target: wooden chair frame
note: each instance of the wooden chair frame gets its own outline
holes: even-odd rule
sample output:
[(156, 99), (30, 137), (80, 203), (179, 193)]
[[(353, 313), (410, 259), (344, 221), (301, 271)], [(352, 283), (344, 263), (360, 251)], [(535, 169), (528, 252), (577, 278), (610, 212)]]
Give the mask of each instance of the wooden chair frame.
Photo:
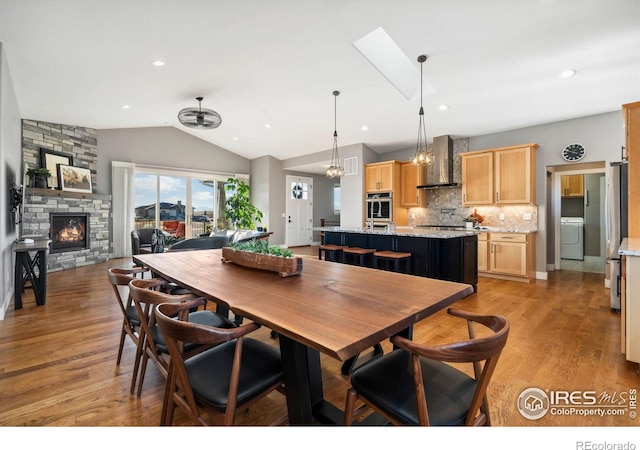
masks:
[[(411, 353), (412, 367), (416, 397), (418, 420), (418, 425), (430, 426), (427, 401), (424, 388), (420, 359), (422, 357), (438, 361), (454, 363), (472, 363), (475, 377), (478, 383), (471, 403), (466, 416), (464, 426), (491, 426), (488, 402), (486, 391), (502, 350), (506, 343), (510, 326), (509, 321), (502, 316), (488, 315), (482, 315), (450, 308), (447, 312), (451, 315), (466, 319), (469, 335), (469, 340), (440, 345), (428, 346), (419, 344), (400, 336), (393, 336), (390, 341), (400, 349)], [(404, 424), (380, 409), (371, 401), (361, 395), (353, 387), (348, 389), (345, 410), (345, 425), (351, 425), (354, 418), (359, 416), (368, 410), (373, 410), (393, 424), (400, 425)], [(490, 337), (476, 338), (474, 323), (480, 323), (495, 332)], [(362, 401), (363, 405), (355, 409), (356, 400)]]
[[(113, 289), (120, 309), (123, 317), (123, 321), (117, 359), (117, 366), (120, 365), (126, 335), (130, 337), (132, 341), (137, 347), (139, 338), (139, 325), (132, 323), (127, 314), (127, 309), (134, 305), (130, 293), (128, 285), (131, 280), (139, 273), (142, 277), (149, 270), (142, 267), (135, 267), (131, 268), (110, 268), (108, 271), (108, 277)], [(120, 287), (126, 287), (127, 293), (126, 299), (121, 295)]]
[(166, 280), (160, 278), (144, 279), (134, 279), (129, 284), (131, 296), (139, 316), (148, 319), (142, 322), (136, 354), (136, 358), (130, 391), (133, 395), (135, 390), (136, 380), (138, 384), (137, 396), (141, 396), (148, 360), (151, 359), (163, 376), (167, 379), (169, 367), (169, 360), (160, 354), (154, 342), (150, 330), (156, 325), (156, 307), (162, 303), (177, 303), (200, 298), (194, 294), (170, 294), (156, 290), (171, 284)]
[[(262, 326), (253, 322), (235, 328), (225, 329), (187, 322), (185, 312), (191, 308), (202, 304), (202, 298), (180, 304), (170, 303), (159, 305), (156, 310), (158, 323), (166, 341), (171, 357), (164, 402), (167, 406), (162, 415), (161, 425), (172, 425), (176, 403), (181, 407), (196, 425), (209, 425), (209, 421), (202, 415), (201, 408), (213, 421), (219, 421), (224, 425), (234, 425), (238, 407), (248, 407), (275, 390), (285, 393), (282, 382), (276, 383), (251, 400), (239, 405), (237, 401), (244, 337)], [(236, 343), (229, 387), (227, 408), (222, 411), (197, 402), (189, 381), (184, 361), (198, 353), (234, 339)], [(185, 342), (201, 345), (187, 353), (183, 352)], [(279, 418), (276, 424), (281, 423), (285, 418)], [(177, 315), (177, 320), (171, 317)]]

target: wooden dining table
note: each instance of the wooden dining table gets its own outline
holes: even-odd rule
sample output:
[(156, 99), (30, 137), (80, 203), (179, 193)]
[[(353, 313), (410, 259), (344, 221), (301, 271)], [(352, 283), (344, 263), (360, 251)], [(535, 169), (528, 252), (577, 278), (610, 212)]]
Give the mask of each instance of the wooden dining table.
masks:
[(297, 276), (280, 277), (278, 273), (244, 267), (222, 260), (221, 249), (190, 252), (171, 252), (160, 254), (133, 255), (133, 259), (137, 264), (150, 268), (152, 272), (216, 303), (220, 311), (230, 310), (236, 315), (252, 320), (272, 330), (278, 335), (283, 364), (289, 424), (311, 424), (315, 421), (342, 423), (342, 411), (324, 399), (323, 394), (320, 358), (320, 352), (343, 362), (396, 334), (411, 336), (412, 325), (474, 292), (470, 285), (312, 259), (303, 259), (303, 271)]

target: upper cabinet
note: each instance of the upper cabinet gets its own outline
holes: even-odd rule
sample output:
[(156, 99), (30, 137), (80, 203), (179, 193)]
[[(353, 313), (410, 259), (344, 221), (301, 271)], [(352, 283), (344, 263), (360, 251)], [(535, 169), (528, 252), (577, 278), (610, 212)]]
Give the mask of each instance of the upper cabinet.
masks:
[(399, 188), (400, 174), (400, 163), (396, 161), (386, 161), (388, 162), (373, 163), (365, 165), (365, 190), (367, 193), (372, 192), (384, 192), (393, 191)]
[(561, 197), (584, 197), (584, 175), (579, 174), (577, 175), (565, 175), (561, 177)]
[(464, 206), (489, 205), (535, 204), (535, 150), (539, 145), (532, 143), (523, 145), (489, 149), (461, 154), (462, 162), (462, 201)]
[(417, 186), (427, 184), (427, 167), (422, 165), (416, 167), (409, 162), (403, 162), (401, 165), (401, 183), (400, 206), (408, 208), (411, 207), (426, 207), (426, 190), (417, 188)]
[(480, 153), (475, 152), (461, 154), (462, 182), (462, 197), (463, 205), (489, 205), (494, 203), (493, 172), (493, 152), (488, 152)]
[(640, 102), (635, 102), (622, 106), (625, 128), (625, 144), (628, 163), (628, 238), (636, 238), (640, 237)]

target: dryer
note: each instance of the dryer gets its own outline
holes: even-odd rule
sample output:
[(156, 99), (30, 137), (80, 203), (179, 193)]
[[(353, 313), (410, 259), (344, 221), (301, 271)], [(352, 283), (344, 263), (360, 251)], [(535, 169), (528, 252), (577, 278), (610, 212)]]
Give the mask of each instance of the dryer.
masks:
[(584, 260), (584, 219), (581, 217), (563, 217), (561, 220), (561, 259)]

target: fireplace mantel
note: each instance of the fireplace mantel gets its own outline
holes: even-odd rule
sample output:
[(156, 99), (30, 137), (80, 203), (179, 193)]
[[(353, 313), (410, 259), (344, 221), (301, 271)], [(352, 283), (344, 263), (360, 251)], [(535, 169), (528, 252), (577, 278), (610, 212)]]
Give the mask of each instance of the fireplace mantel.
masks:
[(83, 199), (94, 200), (111, 200), (111, 195), (96, 194), (92, 193), (82, 193), (66, 191), (55, 189), (27, 188), (26, 195), (29, 196), (35, 196), (67, 198)]

